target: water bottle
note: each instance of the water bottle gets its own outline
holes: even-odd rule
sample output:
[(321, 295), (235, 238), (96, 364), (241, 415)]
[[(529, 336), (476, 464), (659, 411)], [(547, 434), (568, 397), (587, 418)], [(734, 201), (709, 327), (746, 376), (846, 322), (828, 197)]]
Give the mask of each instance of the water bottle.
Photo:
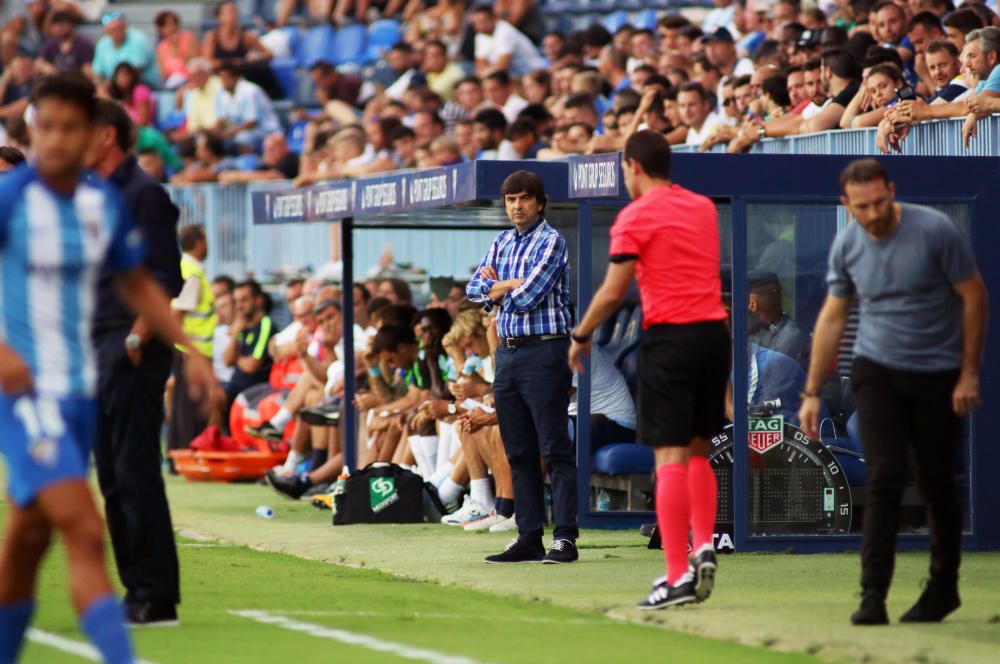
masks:
[(256, 514), (258, 518), (267, 519), (272, 519), (274, 515), (273, 509), (270, 507), (265, 505), (261, 505), (256, 508)]
[(348, 466), (344, 466), (342, 472), (338, 477), (334, 484), (332, 492), (333, 495), (342, 495), (346, 490), (346, 482), (350, 475)]
[(610, 511), (611, 503), (611, 498), (605, 489), (601, 489), (597, 495), (596, 504), (596, 510), (599, 512), (605, 512)]

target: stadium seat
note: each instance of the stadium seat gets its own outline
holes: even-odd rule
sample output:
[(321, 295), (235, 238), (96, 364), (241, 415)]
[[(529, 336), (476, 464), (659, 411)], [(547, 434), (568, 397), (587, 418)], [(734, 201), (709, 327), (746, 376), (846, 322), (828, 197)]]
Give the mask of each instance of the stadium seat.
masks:
[(634, 15), (631, 22), (634, 27), (640, 29), (647, 29), (655, 31), (658, 18), (655, 9), (643, 9)]
[(399, 22), (393, 19), (383, 19), (372, 23), (368, 28), (367, 37), (367, 47), (364, 60), (368, 62), (374, 62), (382, 58), (389, 49), (402, 41), (403, 35)]
[(652, 447), (631, 443), (620, 443), (602, 446), (594, 455), (594, 470), (599, 473), (609, 475), (641, 475), (650, 473), (654, 466), (654, 456)]
[(311, 27), (305, 34), (301, 44), (297, 58), (300, 66), (308, 68), (318, 61), (323, 60), (334, 63), (334, 44), (337, 38), (337, 34), (332, 26), (326, 25)]
[(183, 126), (186, 120), (186, 115), (184, 110), (178, 109), (174, 109), (159, 118), (157, 125), (160, 130), (164, 132), (172, 131)]
[(367, 31), (364, 25), (358, 24), (350, 24), (342, 27), (336, 32), (332, 50), (332, 60), (335, 65), (361, 64), (364, 59), (367, 40)]
[(157, 91), (153, 93), (154, 100), (155, 122), (157, 127), (163, 128), (163, 122), (176, 110), (175, 106), (176, 98), (175, 92), (171, 91)]
[(295, 59), (291, 58), (275, 58), (270, 61), (270, 66), (275, 76), (280, 84), (286, 99), (295, 99), (296, 91), (296, 75), (297, 63)]
[(614, 34), (622, 27), (629, 24), (630, 20), (627, 12), (620, 10), (611, 13), (604, 17), (602, 21), (603, 26), (610, 32)]
[(292, 124), (289, 129), (287, 135), (287, 141), (289, 149), (296, 154), (301, 154), (304, 148), (304, 144), (306, 129), (308, 125), (308, 121), (297, 121)]

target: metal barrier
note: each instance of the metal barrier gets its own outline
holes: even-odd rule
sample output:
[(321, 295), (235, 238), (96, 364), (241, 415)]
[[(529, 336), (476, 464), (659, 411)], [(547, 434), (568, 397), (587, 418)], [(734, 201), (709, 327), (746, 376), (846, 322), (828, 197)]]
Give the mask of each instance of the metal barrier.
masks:
[[(956, 118), (920, 123), (913, 126), (908, 137), (903, 142), (901, 154), (911, 156), (1000, 156), (1000, 114), (981, 119), (977, 126), (977, 136), (971, 140), (969, 148), (965, 148), (962, 141), (962, 127), (964, 118)], [(753, 145), (750, 152), (758, 154), (837, 155), (879, 155), (875, 142), (876, 128), (837, 130), (783, 138), (765, 139)], [(697, 148), (689, 146), (674, 146), (674, 152), (698, 152)], [(708, 152), (725, 152), (725, 146), (717, 146)]]

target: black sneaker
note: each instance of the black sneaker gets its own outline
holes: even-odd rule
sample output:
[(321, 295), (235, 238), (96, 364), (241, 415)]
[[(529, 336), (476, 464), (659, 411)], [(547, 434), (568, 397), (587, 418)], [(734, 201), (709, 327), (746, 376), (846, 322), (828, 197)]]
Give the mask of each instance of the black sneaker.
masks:
[(309, 498), (320, 495), (332, 493), (333, 485), (328, 483), (313, 484), (304, 492), (303, 497)]
[(710, 546), (706, 544), (696, 555), (692, 564), (694, 569), (695, 583), (695, 592), (698, 602), (702, 602), (708, 599), (714, 587), (715, 576), (717, 569), (717, 561), (714, 549)]
[(904, 623), (927, 622), (940, 622), (948, 615), (961, 606), (961, 601), (958, 593), (957, 584), (951, 583), (937, 582), (930, 580), (917, 601), (906, 613), (901, 616), (900, 621)]
[(175, 604), (162, 604), (149, 602), (141, 603), (127, 603), (125, 607), (128, 627), (175, 627), (180, 625)]
[(889, 620), (886, 608), (884, 595), (878, 591), (872, 590), (865, 590), (862, 595), (862, 600), (859, 608), (851, 617), (852, 624), (857, 625), (887, 625)]
[(543, 564), (559, 564), (576, 562), (579, 558), (578, 550), (573, 540), (563, 539), (554, 540), (552, 547), (542, 560)]
[(638, 603), (637, 608), (644, 610), (659, 610), (675, 606), (698, 602), (695, 592), (695, 583), (693, 579), (689, 580), (691, 575), (686, 575), (686, 579), (673, 586), (668, 585), (664, 576), (656, 580), (651, 593), (643, 600)]
[(300, 476), (285, 477), (277, 474), (272, 470), (266, 474), (269, 484), (278, 492), (292, 499), (299, 500), (305, 493), (312, 485), (307, 480)]
[(283, 433), (279, 430), (268, 421), (256, 426), (246, 425), (243, 430), (250, 436), (272, 442), (279, 443), (283, 441)]
[(489, 564), (539, 563), (543, 561), (546, 556), (546, 552), (540, 541), (535, 543), (527, 543), (515, 537), (508, 545), (502, 553), (488, 556), (483, 560)]
[(340, 421), (340, 406), (336, 404), (324, 404), (315, 407), (300, 409), (299, 416), (302, 421), (311, 426), (338, 426)]

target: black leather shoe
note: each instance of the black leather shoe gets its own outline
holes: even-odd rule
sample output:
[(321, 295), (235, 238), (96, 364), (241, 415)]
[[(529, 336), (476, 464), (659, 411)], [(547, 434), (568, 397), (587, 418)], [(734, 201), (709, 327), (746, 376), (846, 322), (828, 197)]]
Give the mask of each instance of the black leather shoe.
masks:
[(126, 604), (127, 623), (131, 627), (175, 627), (180, 625), (176, 608), (174, 604), (162, 604), (151, 602)]
[(506, 564), (529, 563), (538, 563), (542, 562), (546, 555), (545, 549), (540, 541), (532, 543), (525, 542), (519, 539), (513, 539), (502, 553), (485, 557), (485, 562), (489, 564)]
[(267, 472), (266, 476), (269, 483), (276, 491), (294, 500), (301, 498), (312, 485), (300, 476), (285, 477), (277, 474), (273, 470)]
[(578, 550), (573, 540), (563, 539), (559, 539), (553, 541), (553, 546), (545, 556), (542, 562), (545, 564), (562, 564), (576, 562), (579, 558)]
[(936, 582), (932, 579), (927, 584), (923, 592), (915, 604), (905, 613), (900, 617), (900, 622), (906, 623), (923, 622), (940, 622), (948, 615), (960, 607), (961, 603), (956, 583)]
[(852, 624), (857, 625), (887, 625), (889, 621), (885, 603), (885, 599), (883, 594), (874, 590), (865, 590), (862, 595), (862, 600), (859, 608), (851, 617)]

